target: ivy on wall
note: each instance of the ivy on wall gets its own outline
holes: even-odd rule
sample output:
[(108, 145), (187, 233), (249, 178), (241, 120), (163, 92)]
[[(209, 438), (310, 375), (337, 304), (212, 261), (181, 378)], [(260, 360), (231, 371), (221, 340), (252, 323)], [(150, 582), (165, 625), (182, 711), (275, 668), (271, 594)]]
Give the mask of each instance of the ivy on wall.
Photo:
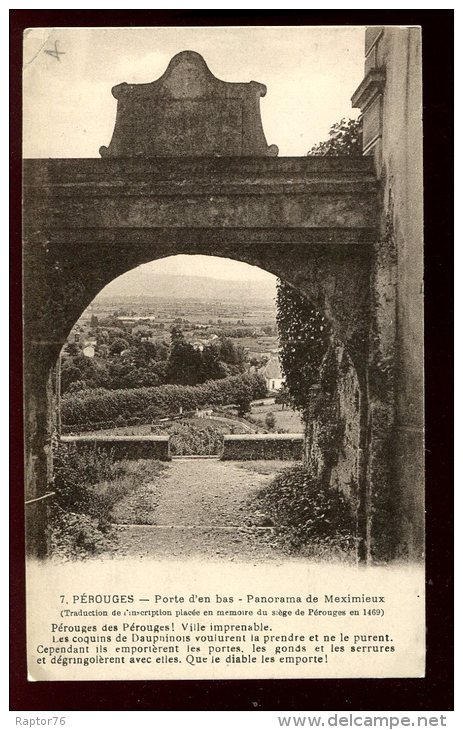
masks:
[[(308, 422), (312, 399), (311, 388), (318, 383), (320, 365), (329, 345), (329, 325), (321, 311), (296, 290), (284, 282), (279, 280), (277, 286), (277, 319), (280, 341), (280, 358), (290, 401), (293, 406), (301, 411), (304, 421)], [(331, 127), (328, 139), (313, 146), (307, 155), (324, 156), (357, 156), (362, 154), (361, 120), (343, 119)]]
[(301, 294), (283, 281), (279, 280), (277, 284), (277, 322), (280, 340), (280, 358), (291, 403), (296, 408), (300, 410), (304, 419), (308, 421), (311, 389), (318, 381), (319, 369), (329, 341), (329, 328), (328, 323), (322, 313), (315, 307)]

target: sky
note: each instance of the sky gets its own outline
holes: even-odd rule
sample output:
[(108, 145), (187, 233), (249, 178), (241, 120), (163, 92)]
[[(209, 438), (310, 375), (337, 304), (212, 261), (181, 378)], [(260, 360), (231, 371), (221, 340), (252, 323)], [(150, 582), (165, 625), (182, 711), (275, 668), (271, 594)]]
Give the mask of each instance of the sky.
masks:
[[(134, 294), (136, 293), (138, 282), (146, 280), (145, 276), (148, 271), (154, 277), (165, 274), (170, 275), (205, 276), (217, 279), (225, 280), (246, 281), (276, 282), (275, 276), (257, 267), (231, 259), (200, 255), (176, 255), (144, 264), (118, 278), (133, 281)], [(113, 294), (118, 290), (112, 281), (100, 294), (106, 295)]]
[(267, 144), (278, 144), (281, 156), (304, 156), (313, 144), (326, 138), (331, 125), (344, 116), (356, 116), (357, 112), (351, 108), (350, 98), (363, 77), (364, 47), (364, 27), (284, 27), (229, 28), (70, 28), (26, 30), (24, 45), (24, 157), (98, 157), (99, 146), (109, 144), (114, 126), (117, 102), (111, 95), (111, 87), (122, 82), (145, 83), (159, 78), (174, 55), (183, 50), (194, 50), (202, 55), (214, 75), (225, 81), (241, 82), (256, 81), (267, 85), (267, 94), (260, 102)]
[[(152, 28), (35, 28), (25, 32), (23, 85), (24, 93), (23, 136), (24, 157), (60, 158), (99, 157), (99, 146), (109, 144), (114, 126), (117, 104), (110, 89), (121, 82), (144, 83), (153, 81), (163, 74), (171, 58), (182, 50), (194, 50), (203, 55), (212, 73), (221, 80), (236, 82), (259, 81), (267, 86), (267, 95), (260, 100), (263, 125), (267, 143), (279, 145), (279, 156), (304, 156), (312, 145), (326, 138), (331, 125), (343, 117), (357, 117), (357, 111), (351, 108), (350, 97), (363, 77), (364, 49), (364, 27), (294, 27)], [(178, 256), (144, 265), (156, 273), (174, 273), (243, 280), (264, 280), (272, 276), (268, 273), (235, 261), (199, 256)], [(134, 270), (124, 276), (132, 276), (136, 288), (137, 274)]]

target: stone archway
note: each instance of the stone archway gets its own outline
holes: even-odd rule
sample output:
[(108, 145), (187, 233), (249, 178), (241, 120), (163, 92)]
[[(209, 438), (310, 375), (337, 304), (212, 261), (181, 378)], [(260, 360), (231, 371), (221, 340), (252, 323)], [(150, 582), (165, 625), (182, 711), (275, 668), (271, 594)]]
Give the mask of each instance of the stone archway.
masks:
[[(26, 400), (26, 472), (29, 498), (35, 499), (46, 493), (51, 467), (50, 450), (52, 407), (49, 376), (64, 340), (78, 316), (108, 282), (136, 265), (179, 253), (221, 255), (256, 265), (282, 278), (312, 300), (330, 319), (334, 337), (346, 348), (359, 376), (362, 429), (359, 464), (359, 489), (362, 515), (362, 558), (369, 552), (366, 419), (368, 408), (367, 375), (371, 321), (371, 294), (370, 275), (373, 248), (378, 236), (377, 184), (371, 158), (276, 158), (276, 147), (265, 144), (257, 102), (266, 89), (260, 84), (230, 84), (214, 79), (200, 55), (187, 51), (174, 57), (164, 75), (153, 84), (121, 85), (112, 90), (119, 103), (114, 137), (101, 160), (25, 160), (24, 241)], [(30, 548), (43, 553), (44, 506), (39, 500), (31, 519)]]

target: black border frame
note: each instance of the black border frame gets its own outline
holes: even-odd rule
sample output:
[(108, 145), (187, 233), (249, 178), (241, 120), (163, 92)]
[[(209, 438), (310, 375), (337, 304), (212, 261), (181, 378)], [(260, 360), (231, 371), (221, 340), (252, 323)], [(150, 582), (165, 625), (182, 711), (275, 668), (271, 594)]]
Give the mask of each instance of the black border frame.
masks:
[[(289, 11), (175, 10), (10, 10), (10, 303), (10, 620), (10, 710), (44, 711), (99, 710), (215, 710), (342, 711), (447, 711), (453, 709), (453, 310), (453, 47), (454, 41), (453, 10), (293, 10)], [(26, 27), (95, 26), (210, 26), (220, 25), (421, 25), (423, 34), (425, 209), (425, 332), (427, 552), (426, 569), (427, 670), (423, 679), (354, 679), (171, 681), (28, 682), (26, 664), (24, 518), (23, 492), (24, 474), (23, 460), (21, 250), (21, 100), (22, 32)]]

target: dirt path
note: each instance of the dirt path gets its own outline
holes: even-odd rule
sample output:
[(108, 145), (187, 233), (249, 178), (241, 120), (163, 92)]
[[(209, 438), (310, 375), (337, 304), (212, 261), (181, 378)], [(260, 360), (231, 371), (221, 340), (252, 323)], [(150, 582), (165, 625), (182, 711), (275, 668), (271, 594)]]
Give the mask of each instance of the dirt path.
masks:
[(153, 525), (118, 525), (119, 541), (117, 555), (148, 557), (163, 559), (197, 558), (248, 561), (275, 559), (282, 559), (282, 555), (273, 545), (273, 529), (256, 527), (256, 516), (247, 504), (250, 497), (273, 478), (278, 471), (289, 466), (290, 462), (224, 462), (213, 459), (174, 459), (156, 485), (157, 497), (157, 506), (149, 520)]

